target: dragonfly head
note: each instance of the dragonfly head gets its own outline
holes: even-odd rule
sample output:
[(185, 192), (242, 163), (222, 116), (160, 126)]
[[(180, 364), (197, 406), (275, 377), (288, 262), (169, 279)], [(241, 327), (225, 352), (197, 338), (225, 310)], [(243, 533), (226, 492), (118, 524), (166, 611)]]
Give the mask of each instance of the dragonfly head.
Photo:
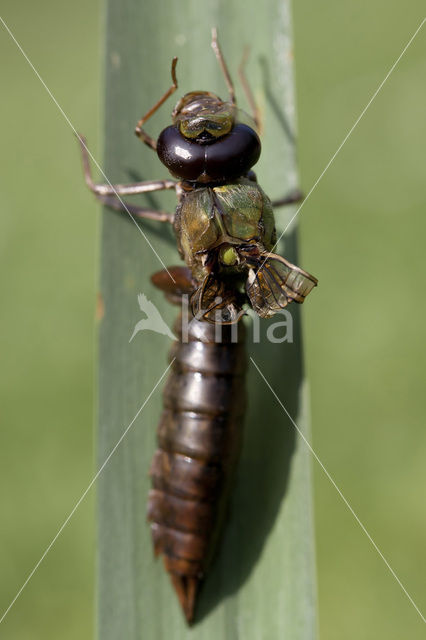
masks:
[(229, 102), (224, 102), (214, 93), (197, 91), (185, 94), (178, 102), (172, 114), (172, 125), (162, 131), (157, 141), (157, 152), (160, 160), (174, 176), (182, 180), (203, 184), (224, 182), (245, 175), (259, 158), (261, 149), (260, 140), (255, 130), (255, 126), (251, 119)]

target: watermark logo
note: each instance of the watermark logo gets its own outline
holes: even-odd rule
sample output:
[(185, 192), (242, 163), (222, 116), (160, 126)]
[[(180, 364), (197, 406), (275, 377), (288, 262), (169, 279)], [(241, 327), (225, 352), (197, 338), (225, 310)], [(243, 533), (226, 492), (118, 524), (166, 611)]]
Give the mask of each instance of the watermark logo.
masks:
[[(274, 322), (266, 323), (250, 308), (245, 316), (250, 320), (245, 329), (252, 333), (252, 344), (259, 344), (262, 339), (262, 333), (266, 334), (266, 340), (272, 344), (293, 343), (293, 315), (286, 309), (282, 309), (276, 313)], [(177, 338), (163, 319), (158, 308), (141, 292), (138, 296), (139, 307), (146, 317), (137, 322), (129, 341), (129, 344), (138, 333), (146, 330), (155, 332), (166, 336), (175, 342)], [(179, 331), (182, 343), (186, 343), (190, 340), (191, 323), (202, 321), (204, 311), (199, 311), (194, 318), (189, 311), (189, 298), (186, 294), (182, 296), (181, 311), (182, 325)], [(218, 343), (222, 343), (222, 335), (223, 325), (218, 322), (215, 326), (214, 340)], [(231, 342), (238, 342), (239, 322), (231, 325)], [(219, 305), (222, 299), (216, 299)]]
[(129, 343), (133, 340), (137, 333), (148, 330), (167, 336), (172, 340), (176, 340), (176, 338), (162, 317), (156, 306), (142, 293), (138, 294), (138, 301), (140, 309), (147, 316), (140, 320), (135, 326), (131, 337)]

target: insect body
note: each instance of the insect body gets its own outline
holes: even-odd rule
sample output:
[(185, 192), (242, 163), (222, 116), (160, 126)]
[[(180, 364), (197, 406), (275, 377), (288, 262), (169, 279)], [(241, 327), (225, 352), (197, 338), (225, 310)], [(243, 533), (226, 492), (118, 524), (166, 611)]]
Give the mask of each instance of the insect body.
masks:
[[(207, 570), (226, 510), (228, 496), (241, 447), (243, 422), (245, 409), (245, 381), (246, 361), (243, 325), (238, 332), (238, 341), (234, 341), (232, 326), (223, 326), (220, 343), (216, 342), (216, 327), (211, 323), (194, 319), (189, 311), (188, 337), (182, 340), (182, 327), (186, 325), (186, 319), (178, 317), (174, 330), (179, 339), (173, 345), (169, 357), (174, 359), (164, 392), (164, 408), (157, 431), (158, 445), (151, 467), (152, 488), (148, 503), (148, 517), (150, 521), (155, 553), (164, 555), (165, 566), (170, 575), (188, 622), (193, 620), (195, 601), (200, 583)], [(161, 272), (152, 278), (160, 288), (169, 286), (169, 278)], [(172, 275), (181, 283), (185, 276), (191, 282), (190, 274), (175, 268)]]
[[(179, 251), (187, 266), (170, 268), (153, 275), (152, 280), (172, 302), (180, 303), (182, 294), (189, 294), (190, 307), (176, 323), (175, 332), (179, 337), (171, 351), (172, 367), (164, 393), (164, 409), (158, 430), (158, 447), (151, 467), (152, 485), (148, 508), (155, 553), (162, 555), (188, 622), (193, 620), (197, 592), (212, 556), (223, 518), (234, 469), (239, 455), (244, 407), (244, 329), (238, 331), (238, 342), (233, 342), (230, 325), (237, 324), (244, 314), (243, 305), (248, 304), (262, 317), (269, 317), (293, 301), (301, 303), (318, 281), (312, 276), (273, 252), (276, 241), (273, 205), (258, 184), (251, 169), (260, 157), (261, 144), (256, 129), (260, 118), (243, 74), (242, 82), (253, 111), (251, 118), (237, 108), (231, 80), (214, 32), (212, 44), (228, 85), (229, 101), (224, 101), (211, 92), (199, 91), (189, 93), (179, 100), (172, 114), (172, 123), (154, 140), (143, 129), (144, 123), (176, 89), (176, 57), (172, 63), (172, 86), (138, 123), (136, 133), (158, 156), (176, 179), (118, 185), (95, 184), (92, 180), (85, 141), (80, 137), (86, 183), (102, 203), (137, 217), (172, 223)], [(121, 196), (174, 188), (180, 202), (174, 215), (124, 203)], [(301, 194), (296, 193), (276, 203), (280, 205), (297, 201)], [(189, 322), (188, 340), (182, 340), (182, 321)], [(216, 341), (217, 324), (223, 325), (221, 343)]]

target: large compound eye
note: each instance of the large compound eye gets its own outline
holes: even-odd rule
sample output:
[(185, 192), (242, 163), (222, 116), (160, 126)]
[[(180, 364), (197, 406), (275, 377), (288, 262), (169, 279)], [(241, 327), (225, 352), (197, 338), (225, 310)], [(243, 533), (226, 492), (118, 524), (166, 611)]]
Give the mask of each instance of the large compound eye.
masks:
[(258, 136), (252, 128), (244, 124), (238, 123), (232, 129), (229, 134), (206, 147), (205, 168), (205, 173), (214, 180), (220, 180), (238, 177), (243, 175), (259, 160), (261, 149), (261, 144)]
[(161, 132), (157, 142), (157, 151), (159, 158), (172, 174), (184, 180), (204, 183), (215, 182), (226, 180), (244, 175), (259, 159), (261, 148), (260, 141), (254, 130), (246, 124), (237, 123), (227, 135), (207, 144), (203, 144), (203, 141), (191, 140), (183, 136), (175, 125), (169, 126)]
[(194, 181), (204, 172), (204, 146), (188, 139), (181, 135), (177, 127), (172, 125), (162, 131), (157, 141), (157, 153), (160, 160), (169, 170), (173, 175), (182, 179), (190, 181)]

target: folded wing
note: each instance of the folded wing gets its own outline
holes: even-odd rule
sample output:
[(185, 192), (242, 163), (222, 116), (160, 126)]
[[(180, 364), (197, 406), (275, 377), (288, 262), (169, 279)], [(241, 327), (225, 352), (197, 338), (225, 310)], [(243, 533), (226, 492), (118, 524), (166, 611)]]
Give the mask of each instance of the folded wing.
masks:
[(203, 319), (211, 323), (226, 324), (235, 324), (245, 314), (241, 307), (240, 295), (238, 291), (234, 289), (228, 288), (224, 282), (220, 280), (212, 273), (205, 277), (202, 283), (193, 293), (190, 299), (190, 302), (193, 315), (199, 319)]
[(259, 255), (256, 259), (249, 257), (247, 261), (249, 267), (248, 278), (246, 284), (246, 292), (252, 306), (258, 315), (262, 317), (270, 317), (293, 301), (303, 303), (304, 299), (317, 284), (317, 279), (305, 271), (276, 254), (265, 252)]

